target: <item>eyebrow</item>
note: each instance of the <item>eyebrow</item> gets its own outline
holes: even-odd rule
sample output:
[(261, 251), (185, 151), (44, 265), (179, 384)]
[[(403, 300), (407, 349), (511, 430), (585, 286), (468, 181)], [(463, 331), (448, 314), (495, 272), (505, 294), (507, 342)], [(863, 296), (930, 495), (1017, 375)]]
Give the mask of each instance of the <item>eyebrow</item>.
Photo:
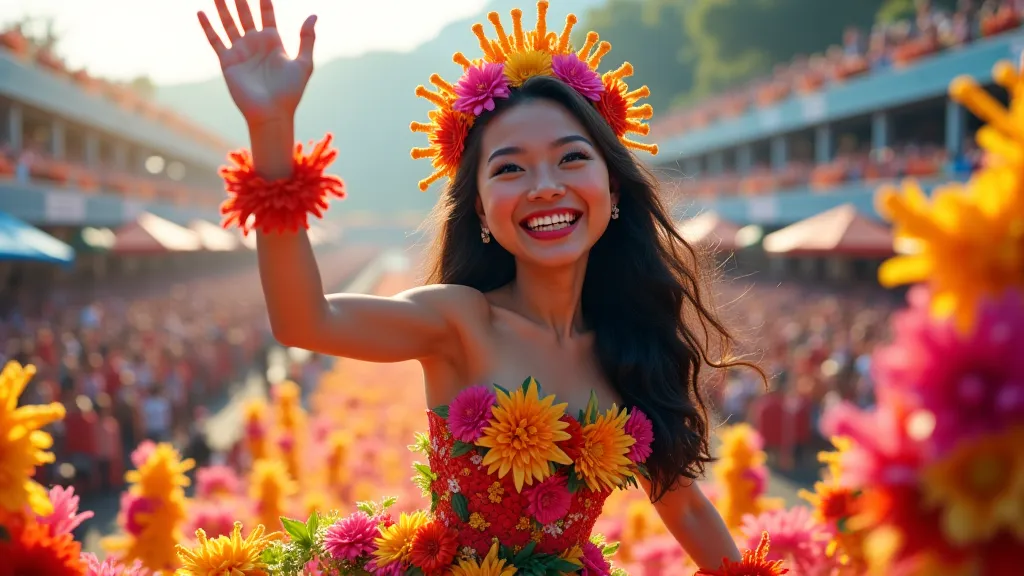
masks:
[[(556, 148), (571, 142), (582, 142), (587, 144), (593, 148), (593, 144), (588, 139), (581, 135), (575, 134), (556, 139), (551, 144), (551, 148)], [(524, 150), (519, 147), (512, 146), (498, 149), (493, 152), (489, 157), (487, 161), (489, 163), (493, 161), (497, 157), (522, 153)]]

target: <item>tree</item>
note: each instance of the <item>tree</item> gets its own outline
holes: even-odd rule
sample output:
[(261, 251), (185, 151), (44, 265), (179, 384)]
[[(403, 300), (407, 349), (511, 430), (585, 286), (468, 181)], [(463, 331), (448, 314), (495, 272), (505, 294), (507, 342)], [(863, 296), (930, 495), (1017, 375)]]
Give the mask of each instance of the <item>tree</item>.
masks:
[(581, 45), (588, 30), (600, 31), (601, 39), (611, 42), (613, 49), (602, 68), (616, 67), (622, 61), (631, 61), (636, 71), (635, 76), (627, 80), (632, 88), (645, 84), (651, 88), (653, 94), (648, 100), (657, 113), (666, 110), (676, 95), (690, 91), (693, 83), (694, 53), (688, 36), (682, 33), (686, 10), (693, 0), (609, 0), (605, 5), (587, 12), (575, 30), (574, 45)]
[(824, 51), (830, 46), (841, 42), (844, 30), (850, 26), (868, 29), (884, 0), (823, 1), (819, 0), (694, 0), (686, 22), (686, 31), (696, 50), (696, 64), (694, 90), (698, 96), (710, 95), (760, 75), (769, 75), (774, 64), (788, 61), (798, 54), (810, 54)]

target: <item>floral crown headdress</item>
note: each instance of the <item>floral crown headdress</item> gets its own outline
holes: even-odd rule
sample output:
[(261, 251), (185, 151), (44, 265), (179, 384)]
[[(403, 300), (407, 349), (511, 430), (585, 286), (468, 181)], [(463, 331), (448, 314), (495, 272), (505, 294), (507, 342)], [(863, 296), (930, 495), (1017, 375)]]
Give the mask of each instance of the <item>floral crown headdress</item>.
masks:
[(486, 37), (483, 24), (477, 23), (472, 28), (480, 43), (483, 58), (470, 60), (459, 51), (452, 60), (463, 67), (463, 75), (454, 86), (435, 73), (430, 76), (430, 82), (438, 91), (431, 91), (421, 85), (416, 88), (416, 95), (433, 103), (437, 107), (428, 113), (429, 123), (411, 122), (410, 130), (427, 134), (429, 146), (411, 150), (412, 159), (431, 159), (434, 173), (419, 182), (420, 189), (425, 192), (432, 183), (443, 177), (454, 177), (460, 162), (469, 130), (478, 116), (495, 108), (495, 100), (506, 98), (530, 78), (544, 76), (557, 78), (591, 101), (625, 147), (657, 154), (658, 146), (628, 139), (627, 134), (648, 135), (650, 127), (643, 121), (652, 118), (653, 110), (649, 104), (637, 105), (637, 101), (650, 95), (647, 85), (631, 92), (623, 79), (633, 74), (633, 66), (627, 62), (615, 70), (599, 74), (596, 69), (612, 47), (608, 41), (600, 41), (597, 32), (590, 31), (583, 46), (577, 51), (570, 46), (570, 36), (578, 17), (569, 13), (561, 35), (548, 31), (546, 19), (549, 2), (541, 0), (537, 3), (538, 16), (535, 31), (523, 31), (521, 9), (511, 10), (513, 31), (508, 35), (497, 12), (488, 13), (488, 19), (495, 28), (497, 39)]

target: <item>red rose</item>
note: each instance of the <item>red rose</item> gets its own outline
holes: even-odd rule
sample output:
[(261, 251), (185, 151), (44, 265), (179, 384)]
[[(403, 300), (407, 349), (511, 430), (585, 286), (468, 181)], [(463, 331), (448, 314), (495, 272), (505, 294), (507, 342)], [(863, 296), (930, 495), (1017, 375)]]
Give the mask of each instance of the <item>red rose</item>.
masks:
[(582, 427), (576, 419), (568, 415), (564, 415), (560, 420), (569, 424), (565, 431), (570, 434), (570, 439), (557, 443), (558, 447), (571, 459), (575, 461), (580, 457), (584, 444), (582, 431)]

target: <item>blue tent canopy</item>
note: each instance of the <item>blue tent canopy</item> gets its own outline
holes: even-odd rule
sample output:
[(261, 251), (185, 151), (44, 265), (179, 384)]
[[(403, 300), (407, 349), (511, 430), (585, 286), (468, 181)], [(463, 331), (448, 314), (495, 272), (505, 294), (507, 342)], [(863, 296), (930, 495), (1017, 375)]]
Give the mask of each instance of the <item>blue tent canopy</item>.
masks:
[(73, 264), (75, 257), (75, 253), (72, 247), (42, 231), (5, 213), (0, 212), (0, 260), (17, 260), (34, 261), (67, 265)]

